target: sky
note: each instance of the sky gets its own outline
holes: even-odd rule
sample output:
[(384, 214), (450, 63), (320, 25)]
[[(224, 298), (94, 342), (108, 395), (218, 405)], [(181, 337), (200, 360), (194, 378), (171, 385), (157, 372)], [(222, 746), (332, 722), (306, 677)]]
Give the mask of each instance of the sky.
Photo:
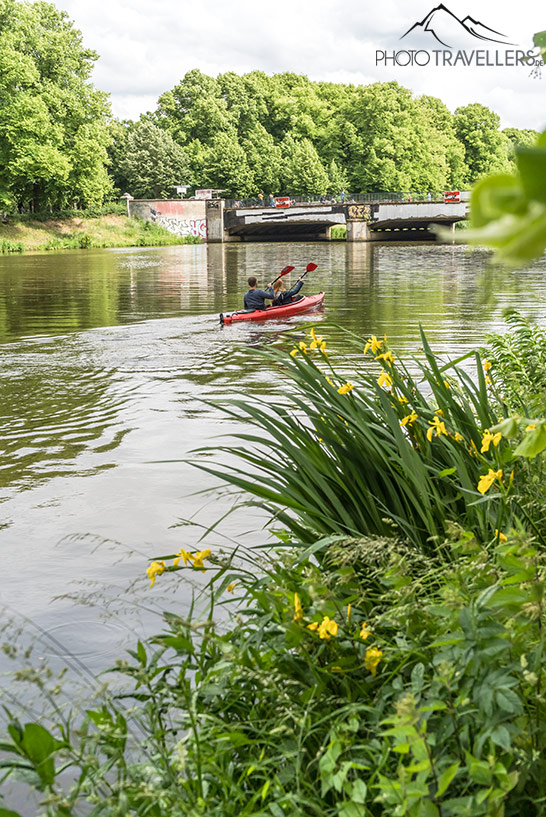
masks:
[[(65, 10), (84, 37), (84, 43), (100, 55), (93, 76), (95, 86), (110, 93), (114, 116), (125, 119), (137, 119), (141, 113), (155, 109), (159, 95), (175, 86), (188, 70), (195, 68), (214, 76), (225, 71), (245, 73), (256, 69), (271, 73), (289, 71), (308, 75), (313, 80), (359, 84), (395, 80), (416, 93), (440, 97), (451, 109), (474, 102), (485, 104), (501, 116), (501, 127), (546, 128), (546, 65), (542, 70), (542, 78), (532, 78), (530, 66), (498, 67), (468, 65), (448, 66), (407, 66), (376, 64), (376, 53), (425, 48), (444, 49), (430, 33), (403, 35), (414, 23), (422, 21), (441, 0), (337, 0), (297, 0), (278, 2), (200, 0), (93, 0), (54, 0), (56, 6)], [(512, 45), (489, 43), (468, 36), (464, 48), (494, 49), (532, 48), (533, 33), (546, 30), (546, 6), (543, 0), (520, 0), (519, 4), (485, 0), (444, 0), (446, 7), (461, 20), (468, 16), (505, 35)], [(441, 15), (436, 17), (436, 31), (441, 27)]]

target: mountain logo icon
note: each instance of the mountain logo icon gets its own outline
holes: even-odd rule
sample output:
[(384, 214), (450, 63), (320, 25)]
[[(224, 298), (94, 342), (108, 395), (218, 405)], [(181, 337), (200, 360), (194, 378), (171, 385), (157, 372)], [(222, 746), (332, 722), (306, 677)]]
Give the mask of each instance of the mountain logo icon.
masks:
[(412, 34), (422, 40), (433, 38), (439, 43), (447, 48), (465, 47), (475, 43), (476, 39), (485, 43), (488, 42), (499, 43), (503, 45), (517, 45), (508, 42), (505, 35), (485, 25), (468, 15), (462, 21), (441, 3), (429, 12), (422, 21), (416, 23), (410, 27), (400, 39)]

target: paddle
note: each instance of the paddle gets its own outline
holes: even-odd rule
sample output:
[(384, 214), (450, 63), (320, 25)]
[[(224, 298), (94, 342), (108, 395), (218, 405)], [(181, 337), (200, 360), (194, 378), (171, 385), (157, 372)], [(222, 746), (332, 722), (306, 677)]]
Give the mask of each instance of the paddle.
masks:
[(317, 268), (317, 264), (315, 264), (311, 262), (307, 264), (306, 271), (299, 277), (301, 278), (305, 277), (306, 274), (313, 271)]
[(272, 285), (281, 278), (286, 275), (290, 273), (294, 268), (295, 267), (289, 265), (284, 267), (280, 274), (271, 282), (271, 286)]

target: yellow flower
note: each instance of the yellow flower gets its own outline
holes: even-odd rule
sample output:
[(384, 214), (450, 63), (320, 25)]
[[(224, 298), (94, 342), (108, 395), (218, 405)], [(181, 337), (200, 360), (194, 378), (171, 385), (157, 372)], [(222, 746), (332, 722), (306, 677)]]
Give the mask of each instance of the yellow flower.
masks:
[(317, 630), (319, 626), (318, 622), (312, 622), (311, 624), (307, 625), (307, 629), (308, 629), (311, 631), (315, 631)]
[(403, 395), (401, 395), (397, 397), (397, 400), (402, 404), (409, 403), (408, 398)]
[(512, 470), (509, 479), (509, 486), (512, 486), (514, 479), (514, 470)]
[(400, 422), (400, 425), (403, 426), (411, 425), (414, 421), (418, 419), (418, 415), (414, 412), (412, 412), (412, 413), (403, 418)]
[(427, 440), (431, 441), (434, 434), (439, 437), (443, 434), (447, 436), (447, 431), (444, 422), (440, 420), (436, 415), (431, 422), (430, 420), (428, 425), (432, 426), (427, 430)]
[(290, 356), (295, 357), (297, 354), (299, 349), (295, 348), (290, 352)]
[(485, 379), (485, 383), (486, 385), (490, 385), (491, 384), (491, 380), (489, 376), (486, 376)]
[(229, 585), (228, 584), (227, 590), (229, 593), (233, 593), (235, 588), (237, 584), (237, 582), (234, 582)]
[(374, 355), (381, 351), (381, 349), (383, 342), (378, 340), (376, 336), (372, 335), (366, 344), (364, 350), (365, 355), (370, 348)]
[(450, 389), (450, 385), (448, 381), (446, 380), (443, 381), (445, 387), (448, 389)]
[(305, 354), (307, 350), (308, 347), (306, 345), (304, 341), (301, 341), (298, 345), (299, 349)]
[(329, 640), (331, 635), (336, 636), (338, 632), (338, 626), (336, 622), (332, 619), (327, 616), (323, 618), (323, 620), (318, 628), (318, 632), (321, 639)]
[(463, 437), (459, 432), (456, 432), (454, 436), (455, 441), (458, 442), (463, 441), (464, 438)]
[(495, 479), (501, 479), (503, 474), (502, 470), (495, 471), (489, 468), (488, 474), (481, 476), (478, 484), (477, 488), (480, 493), (485, 494), (489, 489), (492, 485)]
[(391, 365), (393, 365), (395, 361), (395, 358), (391, 351), (387, 351), (375, 357), (375, 360), (383, 360)]
[(491, 442), (496, 447), (497, 447), (502, 437), (501, 431), (494, 435), (487, 429), (486, 429), (483, 434), (482, 440), (481, 453), (488, 452)]
[(193, 567), (199, 569), (203, 572), (206, 570), (203, 564), (203, 560), (209, 558), (211, 553), (210, 549), (206, 549), (197, 553), (193, 557)]
[(507, 541), (507, 537), (501, 532), (497, 529), (495, 529), (495, 535), (499, 540), (502, 544), (503, 543)]
[(174, 566), (177, 566), (180, 560), (183, 559), (185, 566), (187, 566), (189, 562), (193, 561), (194, 557), (191, 553), (189, 553), (182, 548), (179, 553), (181, 554), (173, 562)]
[(323, 341), (320, 345), (319, 349), (322, 353), (326, 354), (326, 341)]
[(165, 561), (152, 561), (146, 572), (151, 582), (150, 586), (153, 586), (155, 584), (156, 576), (162, 574), (165, 570)]
[(384, 371), (379, 378), (377, 382), (380, 387), (385, 386), (388, 388), (392, 386), (393, 380), (391, 376), (387, 373)]
[(435, 414), (442, 417), (444, 416), (444, 414), (443, 410), (439, 408), (440, 409), (435, 410)]
[(297, 591), (294, 595), (294, 608), (295, 610), (294, 621), (298, 621), (303, 619), (303, 610)]
[(350, 602), (347, 606), (347, 616), (348, 620), (350, 620), (351, 614), (351, 605)]
[(360, 634), (359, 633), (361, 639), (365, 640), (371, 635), (371, 631), (368, 627), (366, 622), (363, 622), (361, 627)]
[(366, 669), (370, 671), (375, 678), (377, 671), (377, 667), (381, 660), (383, 655), (382, 651), (377, 648), (373, 647), (368, 649), (367, 648), (364, 664)]
[(333, 387), (334, 387), (334, 384), (329, 376), (326, 375), (325, 378), (329, 384)]
[(492, 367), (492, 363), (490, 361), (486, 360), (484, 360), (483, 365), (484, 371), (490, 371), (488, 370)]
[(337, 389), (338, 394), (343, 395), (348, 393), (354, 389), (354, 385), (352, 383), (348, 382), (347, 383), (341, 386)]
[(314, 327), (311, 327), (310, 332), (311, 338), (312, 336), (313, 341), (315, 341), (317, 340), (315, 331)]
[(525, 428), (525, 432), (526, 431), (534, 430), (536, 428), (536, 424), (532, 423)]

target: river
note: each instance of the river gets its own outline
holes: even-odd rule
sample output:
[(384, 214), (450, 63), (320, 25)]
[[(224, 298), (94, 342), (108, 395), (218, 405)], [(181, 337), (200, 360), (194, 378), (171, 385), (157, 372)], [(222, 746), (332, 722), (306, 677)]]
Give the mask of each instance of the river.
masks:
[[(545, 323), (545, 260), (525, 271), (511, 272), (490, 266), (488, 253), (459, 246), (426, 244), (339, 244), (253, 244), (89, 251), (0, 257), (0, 337), (2, 429), (0, 544), (4, 566), (0, 602), (12, 629), (4, 636), (9, 640), (20, 625), (35, 634), (38, 652), (76, 655), (93, 670), (102, 666), (149, 626), (153, 611), (189, 603), (192, 586), (191, 578), (161, 577), (151, 590), (145, 576), (148, 558), (196, 545), (202, 528), (180, 525), (186, 519), (206, 527), (229, 508), (233, 500), (224, 490), (207, 496), (196, 493), (212, 487), (214, 481), (185, 461), (198, 446), (223, 442), (218, 435), (232, 435), (235, 426), (205, 400), (223, 402), (234, 396), (280, 394), (286, 386), (281, 374), (256, 354), (272, 343), (291, 349), (293, 334), (310, 322), (323, 321), (337, 325), (324, 329), (333, 361), (346, 347), (341, 326), (365, 335), (386, 333), (397, 354), (417, 351), (421, 321), (435, 350), (456, 355), (482, 343), (487, 332), (503, 328), (502, 310), (509, 305)], [(319, 266), (306, 280), (305, 292), (326, 291), (325, 311), (284, 322), (220, 327), (217, 313), (239, 307), (249, 274), (264, 283), (288, 263), (295, 265), (294, 279), (310, 260)], [(263, 542), (262, 519), (247, 512), (229, 516), (211, 542), (230, 544)], [(351, 356), (342, 365), (350, 377)]]

